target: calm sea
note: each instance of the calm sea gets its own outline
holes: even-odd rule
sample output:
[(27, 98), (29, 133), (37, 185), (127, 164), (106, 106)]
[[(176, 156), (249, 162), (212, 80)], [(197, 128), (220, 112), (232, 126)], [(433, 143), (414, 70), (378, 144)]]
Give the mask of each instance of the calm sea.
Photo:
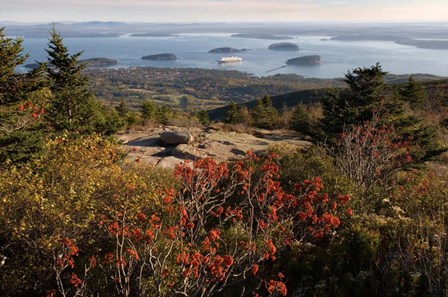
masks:
[[(268, 46), (281, 40), (268, 40), (230, 37), (231, 33), (225, 34), (206, 34), (181, 34), (170, 37), (134, 37), (126, 36), (107, 38), (65, 38), (64, 42), (71, 52), (84, 51), (82, 59), (101, 57), (116, 59), (119, 63), (118, 67), (126, 67), (145, 66), (182, 68), (186, 67), (199, 68), (236, 70), (248, 72), (258, 76), (274, 75), (280, 73), (295, 73), (305, 77), (328, 78), (342, 77), (347, 71), (357, 67), (366, 67), (379, 62), (383, 65), (384, 70), (394, 74), (424, 73), (444, 76), (448, 76), (448, 50), (434, 50), (424, 49), (382, 41), (359, 41), (353, 42), (328, 40), (329, 36), (298, 36), (286, 41), (296, 43), (300, 48), (300, 52), (281, 52), (268, 50)], [(31, 55), (27, 62), (46, 61), (46, 51), (48, 40), (44, 38), (26, 38), (24, 42), (25, 51)], [(222, 55), (208, 53), (209, 50), (218, 47), (232, 47), (240, 49), (244, 48), (249, 50), (237, 54), (244, 59), (241, 64), (221, 65), (216, 62)], [(285, 60), (304, 55), (320, 55), (322, 59), (322, 65), (309, 67), (289, 66), (267, 73), (269, 70), (283, 66)], [(173, 53), (179, 58), (175, 61), (153, 61), (141, 60), (142, 56), (167, 52)]]

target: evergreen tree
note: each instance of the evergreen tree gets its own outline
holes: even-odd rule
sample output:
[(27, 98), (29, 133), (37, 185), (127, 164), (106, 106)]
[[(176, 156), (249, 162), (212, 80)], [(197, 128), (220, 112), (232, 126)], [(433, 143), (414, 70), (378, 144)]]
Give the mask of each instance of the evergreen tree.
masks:
[(100, 108), (100, 113), (96, 122), (95, 130), (100, 131), (105, 135), (111, 135), (119, 130), (126, 125), (126, 118), (120, 116), (116, 109), (112, 108), (108, 106), (102, 105)]
[(23, 54), (23, 46), (22, 48), (23, 39), (19, 38), (14, 39), (6, 37), (4, 30), (4, 28), (0, 28), (0, 103), (5, 103), (10, 100), (12, 95), (19, 89), (22, 84), (23, 79), (23, 75), (17, 74), (15, 71), (16, 67), (24, 63), (28, 56)]
[(208, 112), (205, 110), (203, 110), (196, 113), (196, 116), (201, 124), (205, 126), (209, 124), (210, 122)]
[(384, 79), (386, 72), (384, 72), (379, 64), (366, 68), (358, 68), (346, 74), (345, 82), (347, 83), (349, 88), (341, 91), (331, 93), (322, 99), (322, 104), (324, 116), (321, 122), (321, 127), (324, 132), (322, 136), (326, 139), (327, 143), (332, 144), (343, 130), (346, 127), (363, 123), (363, 122), (372, 120), (373, 116), (378, 116), (381, 121), (379, 124), (384, 124), (394, 127), (397, 133), (401, 138), (410, 142), (413, 148), (412, 156), (415, 162), (423, 162), (439, 154), (444, 151), (437, 142), (437, 138), (434, 127), (425, 126), (419, 118), (413, 115), (406, 114), (403, 106), (403, 102), (399, 100), (399, 95), (393, 92), (393, 88), (386, 85)]
[(118, 106), (115, 108), (117, 112), (120, 117), (125, 118), (127, 113), (129, 112), (129, 109), (126, 101), (122, 98), (121, 98)]
[(15, 73), (15, 67), (22, 65), (28, 56), (23, 54), (22, 39), (13, 39), (5, 37), (4, 28), (0, 28), (0, 163), (4, 163), (7, 159), (13, 162), (22, 162), (30, 160), (41, 151), (43, 143), (44, 131), (45, 127), (41, 119), (42, 114), (45, 110), (46, 100), (50, 93), (46, 87), (46, 80), (43, 74), (46, 65), (42, 65), (36, 69), (27, 73)]
[(239, 113), (239, 109), (237, 104), (234, 102), (230, 102), (232, 103), (229, 103), (225, 118), (225, 122), (229, 124), (235, 124), (239, 122), (239, 117), (240, 117)]
[(143, 102), (140, 110), (142, 115), (142, 119), (146, 122), (149, 121), (155, 121), (156, 119), (156, 114), (157, 110), (155, 104), (151, 101), (146, 99)]
[(278, 114), (277, 110), (273, 107), (272, 102), (269, 96), (265, 95), (262, 99), (257, 101), (257, 103), (253, 111), (253, 117), (252, 115), (253, 121), (255, 126), (268, 129), (274, 128), (277, 124), (278, 118)]
[(417, 82), (411, 75), (408, 81), (408, 82), (404, 88), (402, 89), (400, 93), (403, 99), (403, 100), (408, 101), (413, 109), (418, 108), (422, 108), (427, 103), (428, 97), (428, 96), (423, 87), (421, 83)]
[(180, 107), (183, 109), (188, 109), (189, 105), (190, 105), (190, 101), (188, 97), (186, 96), (184, 96), (180, 98)]
[(172, 110), (166, 105), (160, 105), (156, 110), (155, 117), (157, 122), (164, 125), (168, 124), (168, 122), (170, 118), (172, 115)]
[(57, 131), (65, 130), (86, 133), (94, 132), (101, 118), (100, 106), (94, 97), (92, 92), (88, 87), (88, 77), (82, 73), (84, 66), (77, 61), (83, 52), (79, 52), (71, 55), (68, 50), (63, 44), (62, 39), (53, 28), (49, 41), (49, 49), (46, 50), (49, 56), (48, 63), (52, 66), (48, 68), (48, 73), (51, 84), (51, 90), (53, 94), (50, 104), (48, 119), (52, 126)]
[(301, 132), (305, 134), (308, 134), (310, 130), (310, 119), (302, 104), (298, 104), (294, 109), (291, 120), (291, 128), (297, 131)]
[(251, 115), (248, 108), (244, 105), (240, 105), (239, 108), (239, 123), (243, 124), (246, 126), (250, 126), (252, 119)]
[(3, 62), (0, 65), (0, 83), (4, 83), (11, 76), (15, 75), (15, 68), (20, 65), (24, 63), (28, 56), (23, 54), (23, 45), (22, 47), (23, 39), (19, 38), (14, 39), (6, 37), (4, 30), (6, 29), (3, 26), (0, 30), (0, 60)]
[(381, 65), (377, 64), (368, 68), (357, 68), (352, 71), (347, 73), (344, 80), (348, 84), (348, 89), (341, 91), (334, 91), (322, 99), (322, 104), (324, 116), (322, 122), (324, 131), (329, 135), (342, 132), (344, 127), (363, 122), (372, 119), (374, 113), (378, 113), (384, 111), (384, 106), (386, 99), (385, 85), (384, 78), (387, 73), (383, 71)]

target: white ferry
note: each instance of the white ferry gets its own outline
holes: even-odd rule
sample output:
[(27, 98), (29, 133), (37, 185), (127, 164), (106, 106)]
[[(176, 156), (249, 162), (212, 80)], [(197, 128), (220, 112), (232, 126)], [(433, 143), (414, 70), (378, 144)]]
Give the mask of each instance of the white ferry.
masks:
[(242, 58), (237, 56), (228, 56), (224, 57), (223, 55), (219, 61), (218, 59), (218, 63), (238, 63), (242, 61)]

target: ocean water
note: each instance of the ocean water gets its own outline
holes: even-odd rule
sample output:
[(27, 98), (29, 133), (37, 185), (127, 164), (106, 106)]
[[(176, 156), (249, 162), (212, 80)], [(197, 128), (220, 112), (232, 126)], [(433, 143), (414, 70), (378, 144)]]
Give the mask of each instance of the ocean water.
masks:
[[(444, 76), (448, 76), (448, 50), (439, 50), (421, 49), (411, 46), (401, 45), (386, 41), (347, 41), (321, 40), (331, 38), (331, 36), (296, 36), (292, 39), (283, 41), (296, 43), (301, 49), (297, 52), (283, 52), (267, 50), (269, 45), (284, 40), (271, 40), (230, 37), (232, 33), (183, 34), (167, 37), (132, 37), (125, 35), (120, 37), (102, 38), (65, 38), (64, 43), (71, 52), (85, 51), (81, 59), (102, 57), (116, 59), (119, 63), (116, 67), (133, 67), (142, 66), (184, 68), (200, 68), (244, 71), (259, 76), (294, 73), (305, 77), (324, 78), (332, 78), (341, 77), (348, 71), (357, 67), (367, 67), (378, 62), (382, 64), (384, 70), (394, 74), (424, 73)], [(31, 55), (27, 62), (46, 61), (46, 51), (48, 40), (44, 38), (26, 38), (24, 42), (25, 51)], [(244, 48), (249, 50), (236, 54), (244, 59), (241, 64), (218, 64), (217, 60), (221, 58), (222, 54), (212, 54), (207, 51), (219, 47), (232, 47), (240, 49)], [(321, 55), (323, 64), (316, 66), (295, 66), (289, 65), (271, 72), (268, 71), (285, 65), (285, 61), (291, 58), (306, 55)], [(178, 61), (155, 61), (141, 60), (142, 56), (167, 52), (176, 54)]]

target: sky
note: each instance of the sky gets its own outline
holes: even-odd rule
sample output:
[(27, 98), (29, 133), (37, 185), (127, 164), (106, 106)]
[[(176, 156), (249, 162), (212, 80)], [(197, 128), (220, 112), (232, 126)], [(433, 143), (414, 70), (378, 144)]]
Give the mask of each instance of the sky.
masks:
[(164, 22), (281, 22), (314, 20), (367, 22), (374, 21), (388, 22), (393, 21), (433, 21), (448, 20), (448, 0), (0, 0), (0, 21), (34, 22), (83, 21)]

